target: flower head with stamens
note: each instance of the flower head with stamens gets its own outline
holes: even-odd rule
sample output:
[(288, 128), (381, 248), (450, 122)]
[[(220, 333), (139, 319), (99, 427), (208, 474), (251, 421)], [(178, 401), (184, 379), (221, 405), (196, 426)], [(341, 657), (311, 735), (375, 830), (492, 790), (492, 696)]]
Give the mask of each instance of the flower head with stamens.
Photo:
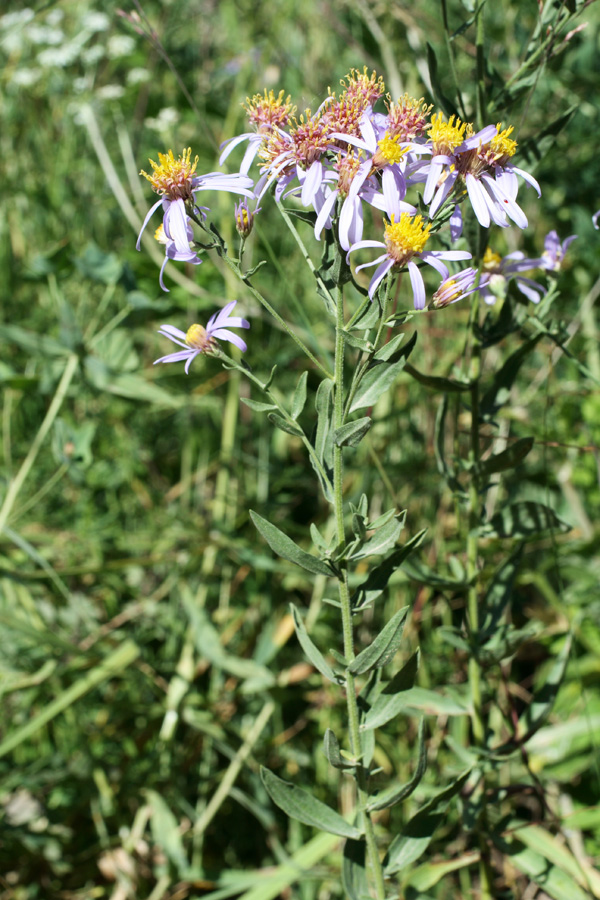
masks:
[(372, 300), (376, 290), (383, 279), (391, 270), (399, 271), (407, 266), (412, 286), (415, 309), (423, 309), (425, 305), (425, 287), (422, 275), (414, 260), (418, 259), (433, 267), (445, 280), (449, 275), (448, 269), (441, 260), (456, 260), (472, 258), (468, 251), (425, 251), (425, 246), (430, 236), (431, 225), (424, 223), (422, 216), (411, 216), (403, 212), (396, 222), (396, 214), (388, 207), (387, 211), (391, 222), (385, 227), (384, 242), (368, 240), (358, 242), (351, 247), (348, 255), (358, 249), (369, 247), (383, 247), (386, 252), (375, 260), (357, 267), (357, 271), (368, 266), (378, 265), (369, 285), (369, 296)]
[(267, 92), (266, 87), (263, 95), (257, 93), (251, 98), (247, 98), (243, 107), (246, 111), (248, 119), (259, 133), (268, 133), (275, 127), (282, 127), (286, 125), (290, 117), (295, 112), (295, 107), (291, 102), (290, 94), (284, 100), (284, 90), (280, 91), (276, 98), (273, 90)]
[(250, 324), (246, 319), (236, 316), (229, 315), (235, 306), (237, 301), (231, 301), (222, 310), (212, 316), (205, 327), (198, 324), (193, 324), (186, 333), (173, 326), (165, 324), (157, 332), (185, 349), (167, 355), (157, 360), (153, 364), (186, 361), (185, 373), (188, 374), (191, 363), (195, 357), (202, 353), (209, 353), (216, 348), (216, 340), (225, 340), (237, 346), (240, 350), (245, 351), (248, 347), (242, 339), (228, 328), (249, 328)]
[(413, 141), (424, 134), (427, 127), (427, 118), (431, 110), (432, 106), (425, 103), (423, 97), (416, 101), (406, 93), (396, 102), (388, 101), (387, 127), (390, 135), (397, 137), (402, 141)]
[(168, 200), (173, 201), (178, 199), (193, 200), (193, 195), (192, 191), (195, 172), (199, 158), (197, 155), (192, 164), (191, 157), (191, 147), (183, 150), (182, 154), (176, 159), (171, 149), (165, 154), (158, 152), (159, 163), (149, 159), (153, 171), (150, 176), (143, 169), (140, 173), (150, 182), (154, 191), (160, 194)]
[(187, 148), (176, 160), (171, 149), (165, 154), (159, 153), (159, 164), (150, 159), (153, 174), (141, 173), (152, 185), (153, 189), (161, 195), (160, 199), (150, 208), (141, 227), (135, 249), (140, 250), (141, 237), (151, 217), (160, 205), (163, 210), (163, 226), (167, 258), (190, 260), (190, 245), (191, 237), (190, 215), (205, 218), (206, 209), (197, 207), (195, 201), (195, 193), (209, 189), (229, 192), (253, 198), (253, 180), (243, 174), (228, 175), (216, 172), (200, 176), (195, 174), (198, 157), (191, 161), (191, 149)]

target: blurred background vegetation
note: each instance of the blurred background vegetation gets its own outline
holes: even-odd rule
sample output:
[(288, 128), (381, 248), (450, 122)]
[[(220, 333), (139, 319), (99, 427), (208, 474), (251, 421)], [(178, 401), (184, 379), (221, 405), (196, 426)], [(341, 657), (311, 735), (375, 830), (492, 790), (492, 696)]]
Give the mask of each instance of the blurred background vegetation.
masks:
[[(138, 173), (157, 152), (191, 146), (203, 173), (217, 168), (219, 143), (246, 128), (241, 101), (264, 88), (285, 89), (299, 106), (314, 108), (352, 67), (377, 69), (391, 92), (432, 99), (427, 44), (436, 52), (440, 83), (451, 90), (440, 3), (250, 0), (151, 0), (142, 8), (155, 36), (112, 1), (5, 2), (0, 18), (2, 191), (0, 195), (1, 384), (0, 681), (3, 702), (0, 753), (0, 898), (62, 898), (341, 897), (337, 840), (288, 820), (271, 805), (257, 774), (261, 763), (345, 810), (345, 783), (329, 768), (321, 749), (323, 732), (341, 721), (340, 698), (304, 660), (287, 611), (290, 598), (304, 609), (316, 644), (335, 647), (338, 620), (320, 584), (272, 556), (247, 519), (251, 506), (301, 541), (311, 521), (328, 527), (301, 443), (238, 403), (248, 388), (213, 360), (197, 360), (187, 378), (178, 367), (152, 368), (152, 361), (169, 350), (155, 332), (164, 321), (186, 328), (231, 298), (252, 322), (247, 360), (262, 378), (277, 361), (281, 389), (290, 393), (298, 377), (294, 346), (228, 278), (215, 257), (189, 272), (172, 263), (167, 270), (168, 295), (158, 288), (158, 251), (135, 253), (136, 233), (154, 197)], [(537, 736), (528, 764), (543, 788), (547, 806), (513, 775), (520, 819), (548, 826), (537, 852), (554, 863), (567, 829), (577, 860), (600, 858), (600, 592), (600, 413), (597, 299), (600, 289), (600, 238), (590, 219), (600, 204), (599, 108), (600, 8), (592, 3), (576, 22), (590, 22), (536, 73), (526, 94), (494, 114), (511, 124), (543, 190), (541, 203), (528, 196), (529, 229), (494, 236), (495, 249), (539, 255), (547, 231), (578, 235), (561, 276), (556, 314), (571, 329), (570, 359), (543, 340), (518, 376), (506, 425), (511, 438), (533, 435), (535, 448), (492, 501), (541, 499), (572, 526), (571, 532), (527, 543), (512, 602), (513, 621), (532, 628), (532, 637), (489, 686), (518, 710), (545, 679), (570, 627), (575, 635), (569, 665), (551, 717)], [(405, 374), (379, 406), (377, 423), (346, 480), (350, 500), (366, 490), (383, 509), (408, 507), (408, 533), (428, 527), (422, 561), (443, 573), (460, 561), (452, 499), (438, 472), (434, 449), (436, 396)], [(464, 599), (446, 586), (429, 586), (400, 573), (359, 636), (364, 642), (400, 605), (412, 605), (405, 655), (420, 644), (424, 686), (461, 685), (466, 673), (465, 652), (444, 641), (441, 627), (460, 621)], [(313, 286), (274, 210), (260, 218), (248, 250), (251, 261), (269, 260), (256, 279), (269, 301), (317, 348), (330, 343)], [(504, 1), (486, 6), (489, 85), (500, 84), (518, 69), (539, 16), (538, 3)], [(445, 878), (410, 896), (477, 897), (466, 808), (449, 813), (429, 850), (430, 861), (455, 860)], [(444, 376), (460, 358), (467, 303), (419, 320), (415, 367)], [(463, 767), (455, 748), (468, 740), (468, 721), (428, 718), (429, 770), (417, 801)], [(473, 3), (450, 0), (448, 13), (461, 88), (469, 110), (475, 106)], [(403, 716), (380, 736), (375, 759), (384, 770), (408, 777), (414, 762), (417, 720)], [(547, 897), (523, 866), (498, 866), (498, 897)], [(225, 239), (234, 240), (233, 199), (216, 195), (208, 201)], [(506, 549), (498, 539), (486, 548), (486, 572), (503, 560)], [(380, 824), (392, 834), (411, 813), (410, 803)], [(547, 124), (572, 111), (559, 134), (539, 139)], [(502, 695), (509, 674), (515, 693)]]

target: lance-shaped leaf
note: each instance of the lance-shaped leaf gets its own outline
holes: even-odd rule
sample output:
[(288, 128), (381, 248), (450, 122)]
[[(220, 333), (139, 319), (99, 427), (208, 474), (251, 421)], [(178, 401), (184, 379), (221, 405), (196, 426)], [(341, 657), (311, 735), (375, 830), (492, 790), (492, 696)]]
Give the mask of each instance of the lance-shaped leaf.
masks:
[(375, 668), (381, 668), (392, 659), (400, 644), (404, 625), (408, 610), (407, 606), (395, 613), (370, 645), (364, 648), (352, 662), (348, 668), (353, 675), (361, 675)]
[(566, 522), (557, 516), (553, 509), (542, 504), (531, 501), (522, 501), (505, 507), (488, 522), (481, 526), (479, 532), (481, 536), (505, 538), (509, 537), (526, 540), (544, 533), (564, 533), (571, 530), (571, 526)]
[(481, 603), (479, 638), (482, 643), (488, 638), (493, 636), (499, 624), (505, 609), (510, 600), (516, 575), (521, 562), (524, 544), (520, 544), (507, 560), (506, 559), (494, 573), (482, 604)]
[(571, 635), (569, 634), (562, 649), (545, 679), (543, 687), (534, 696), (529, 706), (519, 720), (517, 733), (521, 742), (528, 740), (540, 727), (545, 721), (553, 706), (565, 673), (571, 646)]
[(395, 545), (402, 530), (405, 518), (405, 513), (399, 518), (395, 517), (389, 521), (383, 526), (377, 530), (375, 534), (368, 540), (356, 551), (351, 556), (352, 559), (361, 559), (373, 555), (382, 555)]
[(276, 405), (254, 400), (250, 398), (241, 397), (241, 402), (247, 406), (254, 411), (261, 412), (266, 412), (278, 409)]
[(343, 888), (349, 900), (365, 900), (370, 897), (366, 872), (366, 841), (349, 840), (345, 841), (341, 874)]
[(344, 758), (341, 754), (339, 743), (333, 731), (328, 728), (324, 736), (323, 747), (325, 755), (331, 765), (336, 768), (343, 770), (352, 769), (356, 768), (356, 763)]
[(480, 415), (485, 421), (493, 418), (498, 411), (508, 400), (515, 380), (522, 364), (535, 347), (542, 335), (538, 334), (522, 345), (510, 356), (495, 375), (491, 386), (482, 399), (480, 406)]
[(528, 454), (531, 450), (534, 444), (534, 437), (526, 437), (518, 440), (512, 444), (508, 448), (501, 452), (492, 456), (481, 463), (479, 469), (482, 475), (486, 476), (516, 467)]
[[(319, 461), (327, 470), (331, 470), (333, 449), (331, 423), (333, 382), (328, 378), (322, 381), (317, 390), (315, 403), (317, 414), (317, 424), (313, 441), (316, 454)], [(317, 473), (324, 495), (329, 502), (333, 502), (333, 498), (330, 485), (324, 479), (311, 456), (311, 463)]]
[(335, 673), (331, 667), (327, 662), (320, 651), (312, 641), (301, 619), (298, 611), (294, 604), (290, 604), (293, 621), (298, 640), (308, 658), (319, 672), (332, 682), (338, 682)]
[(356, 446), (362, 439), (371, 427), (372, 421), (370, 417), (364, 417), (359, 419), (345, 424), (333, 432), (333, 440), (336, 445), (340, 447), (345, 446)]
[(304, 408), (307, 396), (307, 384), (308, 372), (304, 371), (301, 375), (296, 386), (292, 400), (291, 413), (293, 419), (296, 420), (299, 416)]
[(392, 364), (379, 363), (366, 371), (354, 395), (349, 412), (353, 412), (362, 408), (373, 406), (377, 401), (392, 385), (404, 367), (406, 360), (402, 359)]
[(386, 876), (390, 876), (401, 870), (421, 857), (431, 841), (434, 833), (437, 828), (446, 817), (446, 810), (451, 799), (462, 789), (470, 774), (470, 768), (458, 777), (447, 787), (433, 796), (409, 821), (403, 829), (402, 833), (395, 838), (390, 846), (384, 862), (384, 871)]
[(471, 711), (467, 700), (460, 696), (452, 693), (448, 689), (444, 692), (418, 687), (413, 687), (392, 695), (382, 692), (364, 718), (363, 729), (374, 729), (381, 726), (402, 713), (407, 714), (417, 714), (436, 716), (468, 716)]
[(303, 431), (301, 427), (292, 422), (290, 422), (276, 413), (270, 412), (268, 416), (269, 421), (281, 430), (295, 436), (303, 436)]
[(332, 569), (323, 561), (302, 550), (287, 536), (274, 525), (250, 509), (250, 516), (254, 525), (267, 542), (273, 551), (282, 557), (315, 574), (332, 575)]
[(436, 418), (435, 427), (435, 441), (434, 446), (438, 470), (444, 478), (451, 489), (458, 497), (466, 495), (464, 489), (458, 480), (454, 467), (447, 461), (446, 456), (447, 430), (445, 426), (446, 416), (448, 411), (449, 399), (448, 394), (444, 393)]
[(406, 336), (404, 333), (398, 334), (376, 352), (374, 358), (375, 360), (395, 363), (402, 358), (406, 360), (413, 350), (417, 340), (417, 332), (415, 331), (411, 336), (407, 342), (402, 345)]
[(418, 743), (419, 747), (417, 766), (413, 776), (410, 781), (403, 785), (393, 785), (387, 789), (378, 793), (375, 797), (369, 800), (367, 804), (368, 811), (380, 811), (391, 807), (405, 799), (412, 794), (420, 782), (425, 772), (427, 765), (427, 754), (425, 742), (425, 720), (421, 719), (419, 725)]
[(425, 386), (442, 393), (450, 393), (463, 392), (470, 389), (470, 383), (466, 382), (458, 382), (448, 378), (437, 376), (433, 376), (422, 373), (409, 364), (406, 364), (406, 372), (417, 381)]
[(333, 834), (357, 840), (361, 837), (362, 833), (360, 829), (347, 823), (339, 814), (306, 791), (283, 780), (262, 766), (260, 773), (263, 784), (273, 802), (289, 816), (303, 823)]
[(402, 668), (383, 689), (373, 702), (371, 708), (365, 716), (361, 728), (366, 731), (381, 726), (396, 716), (399, 711), (407, 707), (406, 697), (415, 682), (419, 663), (419, 651), (417, 650), (409, 659)]
[(426, 529), (422, 529), (402, 547), (394, 551), (375, 567), (370, 572), (368, 577), (355, 591), (351, 599), (352, 609), (358, 611), (371, 604), (385, 589), (391, 576), (402, 564), (412, 551), (418, 547), (422, 542), (426, 533)]

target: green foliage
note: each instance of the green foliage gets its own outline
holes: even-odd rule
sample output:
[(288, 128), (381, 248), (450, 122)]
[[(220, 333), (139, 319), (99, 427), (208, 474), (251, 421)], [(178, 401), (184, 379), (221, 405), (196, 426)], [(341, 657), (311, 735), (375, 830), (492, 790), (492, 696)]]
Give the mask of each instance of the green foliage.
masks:
[[(345, 819), (349, 779), (361, 778), (390, 883), (408, 899), (481, 896), (486, 851), (493, 864), (495, 897), (532, 896), (536, 888), (557, 900), (600, 895), (595, 861), (600, 855), (598, 523), (600, 415), (596, 309), (599, 237), (590, 216), (600, 206), (596, 92), (599, 15), (597, 3), (479, 4), (281, 5), (181, 0), (143, 5), (158, 42), (114, 3), (64, 1), (1, 11), (3, 188), (0, 221), (3, 325), (0, 503), (7, 514), (0, 531), (1, 885), (6, 900), (103, 897), (343, 897), (364, 900), (371, 880), (360, 823)], [(205, 252), (201, 267), (167, 267), (168, 295), (158, 289), (159, 253), (135, 253), (136, 234), (153, 195), (138, 171), (155, 152), (191, 145), (203, 172), (216, 169), (220, 142), (245, 128), (240, 102), (267, 86), (309, 104), (363, 60), (384, 73), (390, 91), (425, 96), (447, 112), (477, 118), (475, 14), (485, 8), (484, 100), (491, 118), (518, 125), (519, 160), (543, 185), (542, 205), (525, 204), (531, 227), (514, 244), (496, 231), (493, 246), (539, 256), (545, 232), (579, 233), (551, 295), (533, 313), (513, 289), (483, 317), (478, 333), (484, 353), (479, 398), (479, 461), (469, 459), (473, 396), (466, 343), (468, 300), (406, 322), (406, 283), (339, 428), (334, 425), (332, 377), (302, 364), (286, 330), (263, 312), (250, 288), (255, 285), (326, 369), (332, 371), (332, 289), (345, 281), (349, 315), (360, 310), (366, 282), (348, 268), (335, 272), (331, 241), (308, 271), (287, 228), (261, 217), (245, 246), (246, 282), (233, 284), (217, 254)], [(251, 382), (242, 364), (196, 359), (189, 375), (151, 364), (165, 349), (155, 330), (165, 321), (184, 328), (235, 298), (252, 324)], [(372, 351), (379, 306), (368, 302), (344, 336), (350, 380)], [(359, 652), (352, 660), (328, 650), (340, 646), (339, 615), (330, 580), (347, 573)], [(347, 543), (339, 543), (328, 516), (335, 447), (344, 448)], [(348, 744), (345, 706), (338, 686), (346, 671), (358, 679), (362, 758)], [(473, 659), (483, 668), (484, 746), (474, 740), (469, 668)], [(237, 253), (231, 200), (217, 199), (212, 208), (222, 241)], [(469, 570), (465, 544), (474, 532), (480, 545), (477, 572)], [(475, 584), (480, 606), (476, 630), (467, 603)], [(306, 217), (293, 220), (307, 245), (313, 228)]]

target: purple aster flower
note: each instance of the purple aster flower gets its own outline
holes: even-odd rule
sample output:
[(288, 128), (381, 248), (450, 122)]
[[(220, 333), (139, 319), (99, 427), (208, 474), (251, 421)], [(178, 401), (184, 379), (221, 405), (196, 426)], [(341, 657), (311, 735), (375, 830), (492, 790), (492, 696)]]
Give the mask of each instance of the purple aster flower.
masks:
[(462, 271), (445, 279), (433, 296), (428, 308), (435, 309), (440, 309), (460, 300), (477, 291), (482, 285), (483, 281), (476, 285), (476, 281), (478, 272), (475, 268), (470, 267)]
[(596, 229), (600, 228), (599, 222), (600, 214), (600, 210), (598, 210), (593, 216), (592, 218), (593, 224)]
[(510, 160), (516, 149), (517, 143), (508, 136), (512, 133), (512, 127), (501, 132), (500, 126), (487, 126), (476, 134), (469, 133), (473, 127), (451, 117), (448, 123), (442, 122), (442, 115), (432, 116), (432, 124), (429, 130), (433, 154), (431, 162), (424, 167), (427, 172), (424, 201), (431, 204), (429, 216), (433, 217), (458, 182), (464, 184), (471, 204), (478, 220), (483, 227), (489, 227), (491, 222), (501, 227), (508, 227), (508, 217), (520, 228), (525, 228), (528, 223), (525, 214), (516, 201), (519, 175), (537, 190), (539, 196), (541, 192), (537, 181), (528, 173), (512, 164)]
[(228, 341), (236, 346), (242, 351), (246, 351), (247, 345), (242, 339), (228, 328), (249, 328), (250, 324), (246, 319), (236, 316), (228, 315), (235, 306), (237, 301), (232, 301), (221, 310), (210, 318), (205, 328), (198, 324), (193, 324), (186, 333), (173, 326), (165, 324), (157, 332), (185, 349), (167, 355), (157, 360), (153, 364), (186, 361), (185, 371), (187, 375), (192, 361), (198, 355), (203, 352), (209, 352), (214, 348), (216, 339)]
[(539, 264), (540, 267), (549, 271), (559, 271), (562, 267), (567, 249), (572, 242), (577, 238), (577, 235), (572, 235), (567, 238), (561, 243), (557, 233), (554, 229), (545, 237), (544, 248)]
[(197, 252), (191, 245), (193, 241), (193, 231), (188, 219), (188, 223), (186, 228), (187, 244), (187, 249), (178, 246), (177, 242), (166, 235), (163, 223), (156, 229), (155, 238), (158, 242), (165, 245), (165, 257), (160, 270), (159, 279), (159, 283), (163, 291), (169, 292), (169, 289), (164, 285), (163, 276), (167, 262), (171, 260), (188, 262), (193, 265), (199, 265), (203, 261), (198, 257)]
[(198, 156), (191, 162), (191, 149), (187, 148), (177, 160), (170, 149), (167, 154), (159, 153), (160, 165), (150, 159), (153, 174), (149, 175), (142, 170), (141, 174), (150, 182), (154, 190), (161, 195), (160, 199), (152, 206), (145, 218), (136, 243), (136, 249), (140, 249), (141, 238), (150, 218), (160, 205), (163, 210), (163, 225), (168, 258), (190, 260), (190, 240), (189, 236), (190, 222), (188, 211), (204, 216), (205, 210), (198, 208), (195, 202), (195, 194), (200, 191), (212, 189), (253, 197), (253, 180), (242, 174), (227, 175), (215, 172), (202, 176), (195, 175)]
[(361, 241), (353, 245), (347, 255), (358, 249), (369, 247), (381, 247), (387, 251), (372, 262), (357, 267), (357, 271), (367, 266), (378, 265), (369, 285), (369, 296), (372, 300), (378, 286), (389, 271), (407, 267), (413, 289), (414, 305), (416, 309), (423, 309), (425, 305), (425, 287), (422, 275), (413, 259), (419, 259), (431, 266), (445, 279), (449, 276), (448, 269), (441, 260), (458, 260), (472, 258), (468, 251), (425, 251), (424, 247), (430, 236), (431, 224), (424, 225), (422, 215), (412, 217), (403, 212), (399, 217), (399, 221), (395, 221), (396, 216), (387, 209), (391, 220), (385, 229), (384, 242), (369, 240)]
[(502, 258), (488, 247), (484, 255), (483, 264), (483, 271), (480, 282), (480, 288), (481, 296), (488, 305), (493, 305), (497, 299), (505, 297), (509, 280), (514, 280), (518, 290), (532, 302), (537, 304), (547, 292), (545, 288), (537, 282), (518, 273), (540, 266), (542, 260), (526, 258), (522, 252), (516, 251)]

